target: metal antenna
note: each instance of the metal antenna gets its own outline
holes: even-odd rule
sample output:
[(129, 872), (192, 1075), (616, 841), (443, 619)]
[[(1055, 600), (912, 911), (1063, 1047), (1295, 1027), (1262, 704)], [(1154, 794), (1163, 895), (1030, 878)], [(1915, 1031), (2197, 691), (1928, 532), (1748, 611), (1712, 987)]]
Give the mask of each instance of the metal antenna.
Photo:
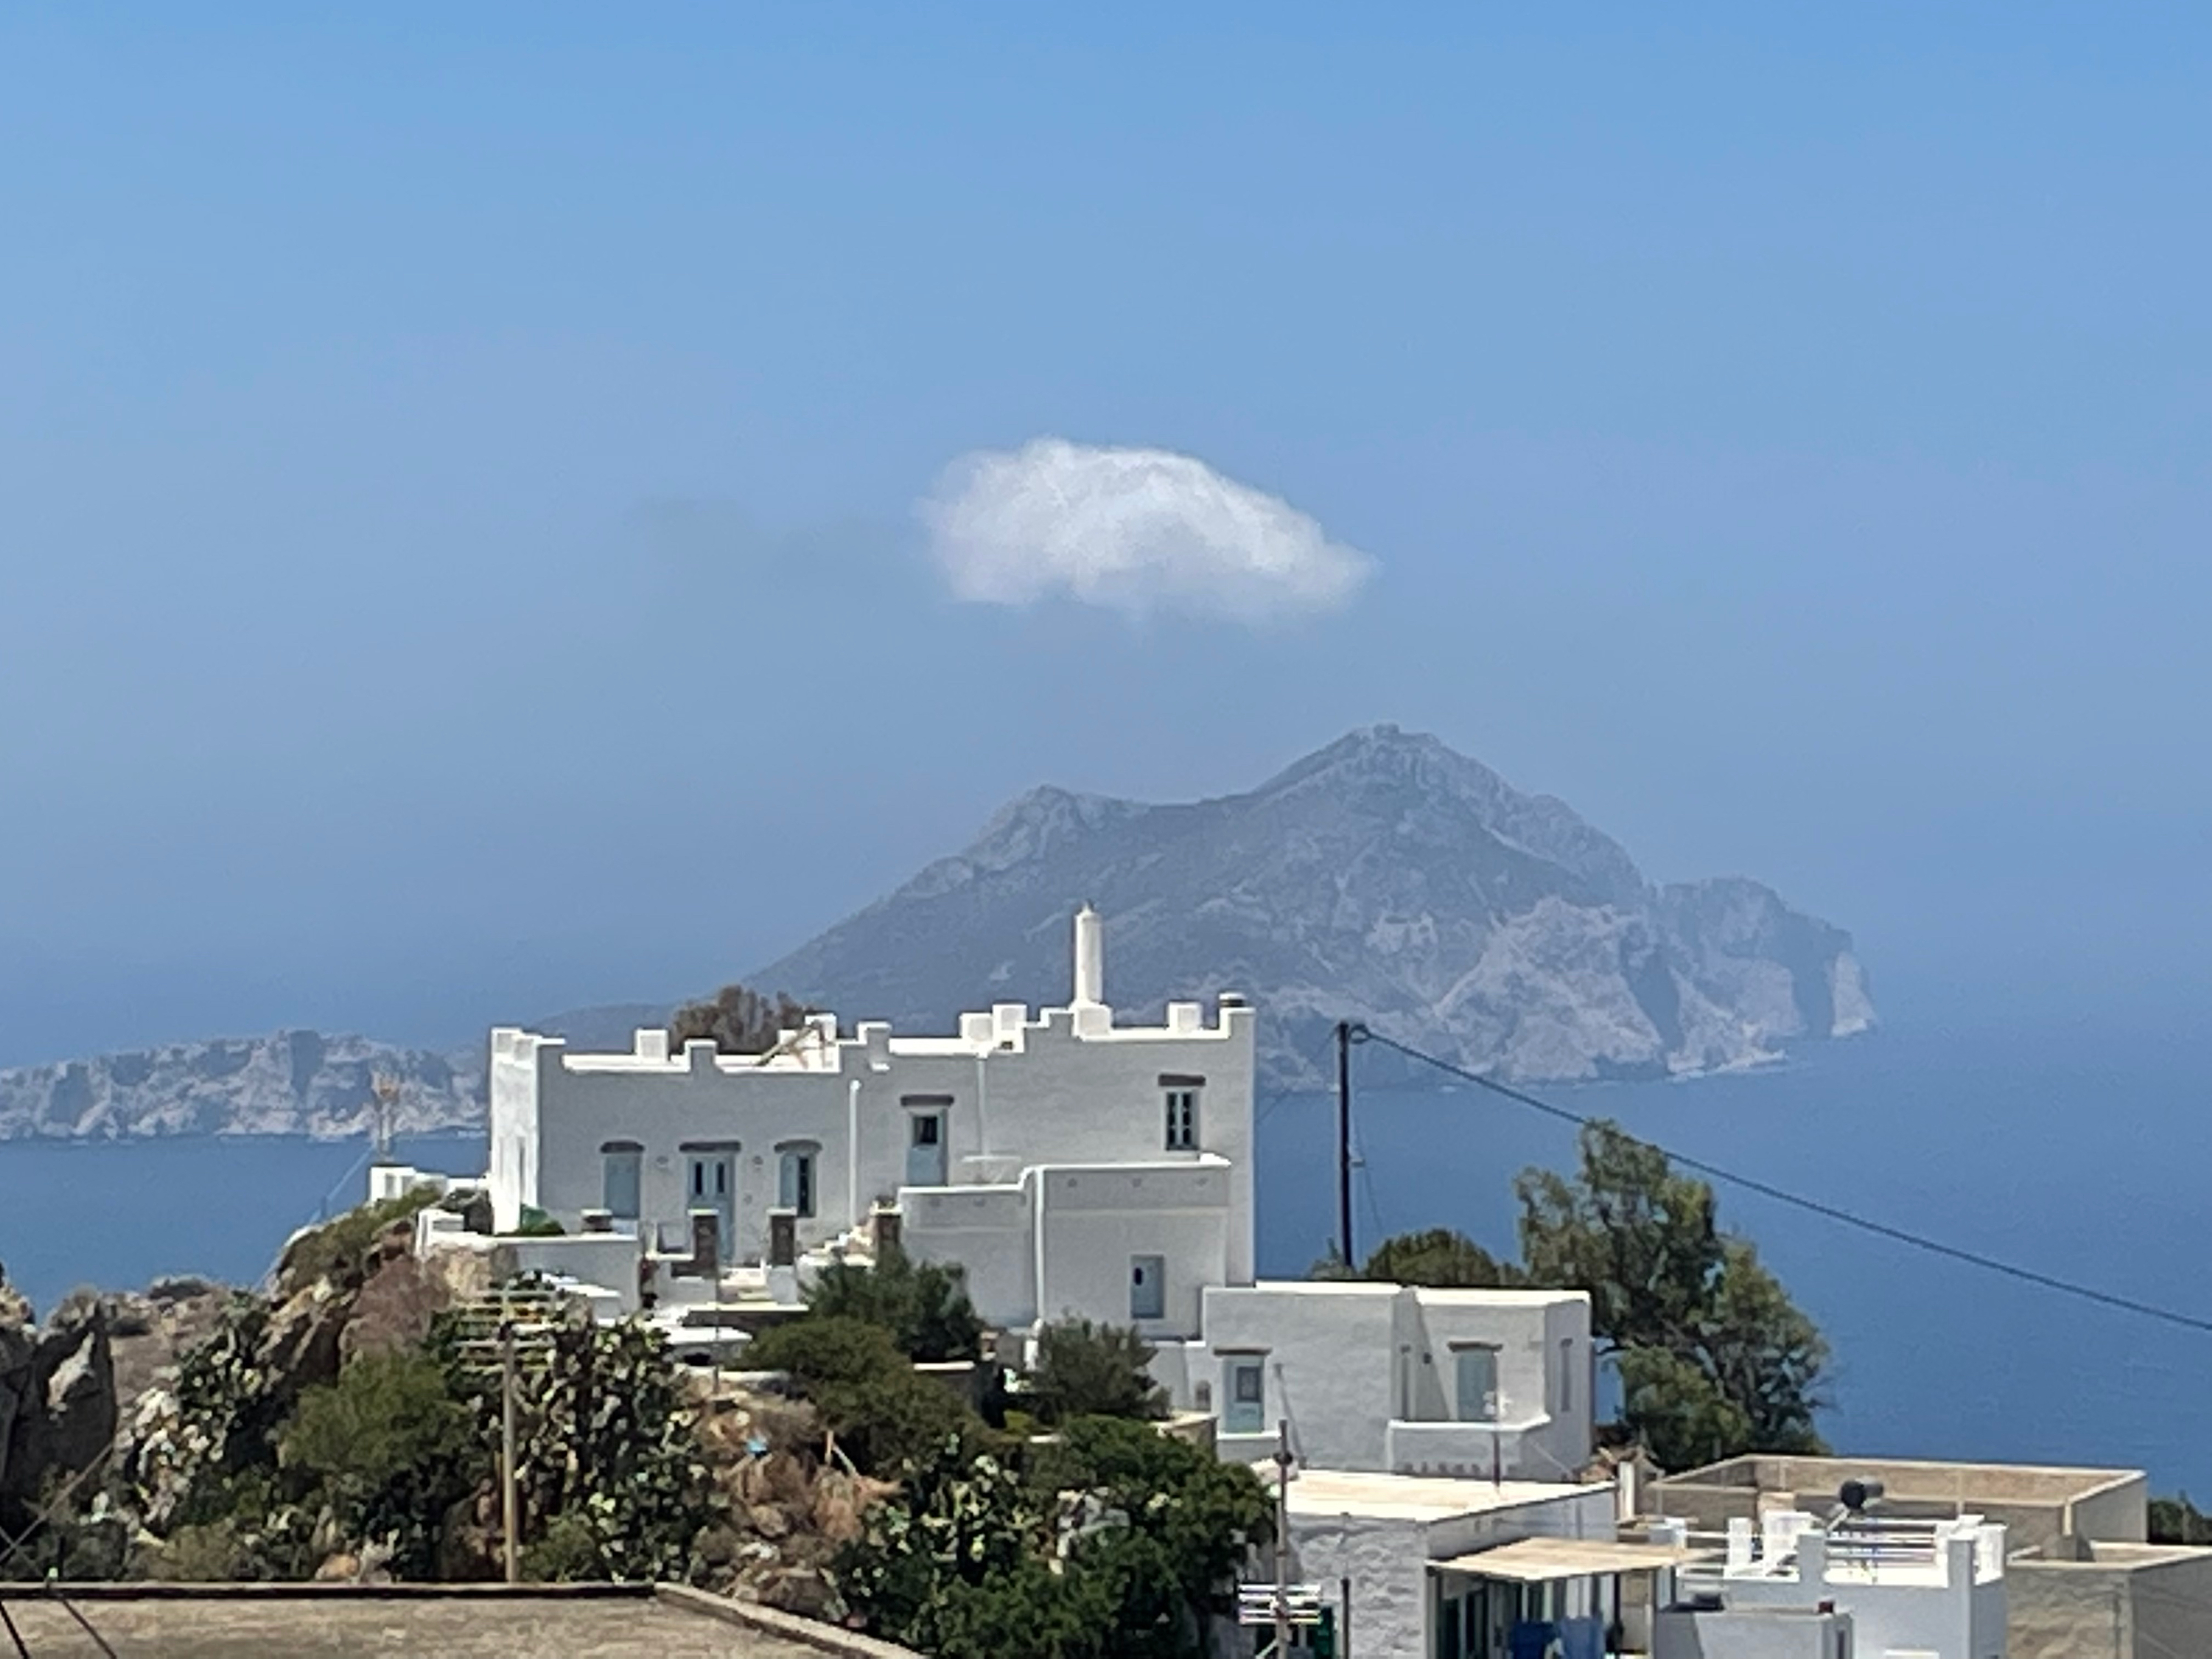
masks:
[(375, 1102), (374, 1142), (375, 1164), (385, 1164), (392, 1162), (392, 1146), (396, 1103), (402, 1089), (402, 1080), (395, 1073), (380, 1070), (371, 1077), (371, 1088)]

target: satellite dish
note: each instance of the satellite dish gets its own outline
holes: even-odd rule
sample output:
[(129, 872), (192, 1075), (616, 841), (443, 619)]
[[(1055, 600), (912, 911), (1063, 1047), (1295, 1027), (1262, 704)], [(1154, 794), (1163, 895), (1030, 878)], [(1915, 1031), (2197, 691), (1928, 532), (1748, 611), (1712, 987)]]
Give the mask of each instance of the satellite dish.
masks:
[(1844, 1480), (1838, 1488), (1838, 1501), (1846, 1510), (1855, 1515), (1861, 1514), (1881, 1500), (1885, 1491), (1884, 1484), (1879, 1480), (1856, 1477)]

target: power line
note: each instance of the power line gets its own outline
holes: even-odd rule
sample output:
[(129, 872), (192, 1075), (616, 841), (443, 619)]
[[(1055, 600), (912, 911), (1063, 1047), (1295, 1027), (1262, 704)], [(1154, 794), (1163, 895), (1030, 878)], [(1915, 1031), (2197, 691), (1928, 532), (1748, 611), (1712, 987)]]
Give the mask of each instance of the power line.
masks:
[[(1869, 1234), (2051, 1291), (2204, 1334), (2212, 1334), (2212, 1321), (2075, 1283), (1944, 1243), (1779, 1188), (1644, 1140), (1673, 1162), (1706, 1176)], [(1597, 1121), (1552, 1103), (1364, 1027), (1355, 1027), (1356, 1035), (1555, 1119), (1585, 1128)]]

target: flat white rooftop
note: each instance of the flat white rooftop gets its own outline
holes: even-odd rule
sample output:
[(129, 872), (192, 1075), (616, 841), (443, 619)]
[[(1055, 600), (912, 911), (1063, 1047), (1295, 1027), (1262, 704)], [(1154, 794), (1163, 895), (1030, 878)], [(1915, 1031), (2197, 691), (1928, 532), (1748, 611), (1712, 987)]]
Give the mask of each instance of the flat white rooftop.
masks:
[(1309, 1468), (1296, 1473), (1289, 1486), (1286, 1503), (1291, 1516), (1309, 1518), (1350, 1516), (1356, 1518), (1436, 1521), (1570, 1498), (1594, 1491), (1611, 1492), (1611, 1486), (1506, 1480), (1498, 1483), (1480, 1480)]
[(1396, 1282), (1326, 1279), (1315, 1280), (1283, 1280), (1262, 1279), (1249, 1286), (1218, 1288), (1228, 1294), (1305, 1297), (1325, 1300), (1365, 1297), (1386, 1300), (1413, 1290), (1424, 1306), (1465, 1306), (1468, 1307), (1540, 1306), (1586, 1299), (1586, 1291), (1562, 1289), (1449, 1289), (1401, 1285)]

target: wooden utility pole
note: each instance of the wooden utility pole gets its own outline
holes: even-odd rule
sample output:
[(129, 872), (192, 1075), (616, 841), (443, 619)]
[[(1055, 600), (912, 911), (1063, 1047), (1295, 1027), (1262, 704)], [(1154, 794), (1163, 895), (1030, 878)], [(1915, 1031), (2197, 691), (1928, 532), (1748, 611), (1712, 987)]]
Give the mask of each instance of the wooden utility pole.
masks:
[(1353, 1030), (1350, 1021), (1340, 1020), (1335, 1026), (1337, 1082), (1338, 1241), (1345, 1269), (1349, 1273), (1357, 1271), (1352, 1228), (1351, 1099), (1350, 1054)]
[(1288, 1601), (1288, 1516), (1287, 1492), (1293, 1463), (1286, 1419), (1279, 1420), (1279, 1449), (1273, 1458), (1277, 1467), (1275, 1534), (1273, 1543), (1273, 1572), (1275, 1585), (1273, 1608), (1273, 1659), (1287, 1659), (1291, 1629)]
[(517, 1471), (517, 1372), (515, 1334), (512, 1321), (502, 1323), (500, 1332), (502, 1388), (501, 1504), (505, 1583), (514, 1584), (520, 1583), (519, 1553), (519, 1497)]

